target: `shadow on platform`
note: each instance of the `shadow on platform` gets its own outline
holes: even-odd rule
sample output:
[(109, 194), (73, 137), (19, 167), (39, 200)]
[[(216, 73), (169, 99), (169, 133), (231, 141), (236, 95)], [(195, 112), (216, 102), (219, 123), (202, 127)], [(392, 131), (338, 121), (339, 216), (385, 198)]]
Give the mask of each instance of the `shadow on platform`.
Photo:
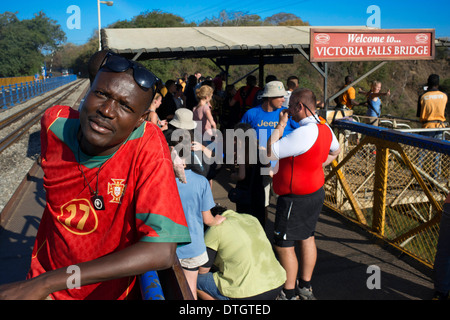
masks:
[[(422, 299), (427, 300), (431, 298), (433, 291), (433, 286), (430, 270), (420, 267), (406, 255), (399, 256), (397, 252), (381, 247), (372, 237), (357, 226), (347, 221), (339, 215), (329, 210), (324, 210), (320, 216), (315, 235), (318, 252), (318, 258), (312, 282), (315, 296), (320, 300), (411, 300)], [(0, 284), (24, 279), (28, 270), (35, 236), (40, 219), (40, 215), (23, 214), (0, 231)], [(215, 179), (212, 188), (215, 202), (235, 210), (235, 205), (228, 200), (227, 192), (235, 185), (229, 181), (231, 170), (230, 166), (224, 166)], [(36, 212), (36, 208), (42, 207), (45, 198), (36, 189), (30, 192), (34, 199), (34, 203), (22, 212)], [(265, 231), (271, 240), (275, 210), (275, 198), (274, 196), (268, 209), (269, 213)], [(373, 265), (380, 271), (380, 289), (369, 289), (371, 280)], [(35, 182), (39, 185), (41, 178), (37, 178)]]
[[(415, 261), (410, 257), (378, 244), (376, 239), (362, 229), (331, 210), (324, 208), (319, 218), (315, 234), (318, 253), (317, 261), (312, 281), (315, 297), (320, 300), (427, 300), (431, 298), (433, 293), (433, 286), (431, 270)], [(231, 166), (225, 166), (218, 174), (213, 185), (213, 193), (216, 202), (231, 209), (235, 209), (235, 204), (230, 202), (227, 197), (228, 190), (235, 186), (230, 182)], [(268, 238), (272, 238), (276, 199), (272, 196), (265, 228)], [(374, 273), (373, 268), (378, 268), (380, 276), (380, 288), (370, 289)]]

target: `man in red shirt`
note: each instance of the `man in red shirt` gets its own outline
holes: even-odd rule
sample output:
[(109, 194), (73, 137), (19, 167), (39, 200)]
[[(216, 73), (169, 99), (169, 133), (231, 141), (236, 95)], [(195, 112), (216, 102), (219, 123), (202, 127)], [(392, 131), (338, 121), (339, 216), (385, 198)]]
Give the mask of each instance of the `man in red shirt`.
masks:
[[(278, 196), (274, 230), (275, 249), (287, 274), (287, 279), (281, 294), (281, 299), (308, 299), (315, 299), (310, 284), (316, 260), (317, 252), (314, 235), (315, 228), (324, 200), (324, 178), (323, 167), (330, 163), (336, 158), (340, 151), (339, 143), (331, 129), (323, 120), (319, 120), (315, 114), (316, 98), (313, 92), (307, 89), (297, 89), (292, 92), (289, 103), (289, 109), (282, 111), (279, 116), (279, 121), (267, 144), (268, 157), (275, 160), (279, 159), (279, 168), (273, 179), (273, 189)], [(295, 122), (299, 122), (300, 126), (283, 138), (284, 129), (288, 121), (289, 114)], [(297, 283), (297, 276), (299, 267), (295, 249), (296, 240), (300, 249), (300, 276)]]
[(230, 102), (230, 107), (233, 107), (237, 102), (240, 108), (239, 116), (239, 120), (243, 115), (243, 114), (251, 108), (260, 104), (261, 103), (260, 98), (256, 95), (262, 91), (260, 87), (256, 85), (257, 81), (256, 77), (252, 75), (249, 75), (246, 80), (246, 85), (238, 89), (238, 90)]
[(79, 112), (65, 106), (56, 106), (47, 110), (41, 121), (41, 153), (47, 202), (36, 238), (28, 280), (0, 286), (0, 299), (132, 299), (141, 297), (136, 276), (148, 271), (169, 268), (174, 264), (177, 243), (190, 242), (187, 225), (178, 193), (168, 146), (160, 129), (152, 123), (145, 121), (154, 92), (155, 76), (140, 65), (117, 55), (108, 54), (103, 63)]

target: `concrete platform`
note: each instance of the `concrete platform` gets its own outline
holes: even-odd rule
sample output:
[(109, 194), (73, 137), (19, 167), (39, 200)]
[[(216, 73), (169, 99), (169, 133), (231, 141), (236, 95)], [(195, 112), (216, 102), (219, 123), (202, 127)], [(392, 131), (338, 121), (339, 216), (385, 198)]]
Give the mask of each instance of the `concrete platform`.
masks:
[[(312, 281), (315, 297), (320, 300), (427, 300), (432, 297), (433, 291), (432, 273), (430, 269), (422, 266), (408, 256), (400, 254), (389, 248), (384, 248), (371, 236), (359, 227), (349, 222), (336, 213), (324, 209), (319, 218), (315, 235), (318, 252), (318, 257)], [(232, 170), (228, 167), (224, 167), (217, 177), (213, 185), (213, 192), (216, 202), (226, 206), (231, 209), (235, 209), (235, 205), (227, 199), (227, 191), (234, 186), (227, 180)], [(266, 228), (266, 232), (270, 240), (272, 236), (276, 199), (272, 196)], [(373, 266), (378, 267), (380, 276), (380, 289), (369, 289), (367, 285), (368, 279), (370, 284), (374, 283), (369, 277), (374, 276)]]
[[(433, 285), (430, 270), (420, 267), (406, 255), (400, 256), (391, 250), (382, 247), (373, 239), (357, 226), (351, 224), (335, 213), (324, 210), (319, 219), (316, 234), (316, 241), (318, 249), (318, 259), (312, 282), (316, 297), (321, 300), (427, 300), (431, 298), (433, 291)], [(42, 191), (42, 173), (30, 178), (33, 183), (28, 192), (28, 200), (17, 206), (22, 213), (9, 220), (0, 232), (0, 284), (19, 280), (25, 277), (29, 264), (32, 247), (45, 200)], [(228, 200), (227, 191), (234, 186), (228, 181), (231, 171), (230, 167), (224, 166), (213, 183), (213, 193), (216, 202), (231, 209), (235, 209), (235, 205)], [(372, 266), (380, 269), (380, 289), (369, 289), (367, 285), (368, 280), (374, 273), (367, 269)], [(269, 210), (269, 219), (266, 225), (266, 229), (269, 239), (272, 233), (275, 209), (275, 200), (273, 197)]]

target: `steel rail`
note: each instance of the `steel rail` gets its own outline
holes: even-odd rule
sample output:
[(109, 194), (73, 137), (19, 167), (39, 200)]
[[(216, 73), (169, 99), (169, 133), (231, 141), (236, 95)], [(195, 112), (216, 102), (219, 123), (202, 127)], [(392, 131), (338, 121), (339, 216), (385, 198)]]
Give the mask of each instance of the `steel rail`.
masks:
[[(81, 86), (82, 82), (70, 88), (70, 90), (39, 112), (30, 120), (25, 123), (2, 139), (0, 141), (0, 153), (1, 153), (16, 142), (20, 138), (34, 125), (39, 121), (42, 115), (45, 111), (47, 109), (52, 105), (56, 104), (61, 101), (65, 99), (72, 94)], [(43, 102), (41, 100), (40, 104)], [(67, 88), (64, 89), (67, 90)]]
[(52, 98), (65, 91), (69, 88), (69, 89), (76, 85), (79, 85), (82, 80), (77, 80), (79, 81), (75, 81), (68, 86), (36, 102), (16, 113), (15, 113), (8, 117), (2, 120), (0, 120), (0, 130), (17, 121), (21, 118), (21, 116), (25, 114), (34, 110)]

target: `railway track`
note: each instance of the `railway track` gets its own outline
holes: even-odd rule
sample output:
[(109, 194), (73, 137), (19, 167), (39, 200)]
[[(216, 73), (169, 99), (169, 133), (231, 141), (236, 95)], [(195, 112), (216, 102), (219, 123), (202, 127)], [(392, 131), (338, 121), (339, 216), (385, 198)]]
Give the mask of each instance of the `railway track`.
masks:
[[(69, 86), (57, 91), (46, 97), (15, 113), (14, 113), (0, 121), (0, 130), (1, 134), (0, 145), (0, 154), (2, 152), (13, 144), (25, 134), (26, 134), (31, 127), (38, 122), (45, 111), (50, 106), (62, 103), (65, 99), (73, 94), (83, 85), (85, 80), (78, 80)], [(11, 127), (20, 121), (20, 123), (10, 130)]]
[[(0, 219), (3, 227), (4, 217), (8, 215), (5, 205), (14, 198), (20, 200), (21, 196), (18, 195), (25, 184), (26, 180), (30, 175), (29, 171), (38, 160), (40, 153), (40, 139), (39, 135), (40, 129), (40, 119), (44, 111), (51, 106), (58, 104), (65, 104), (77, 108), (80, 101), (83, 98), (88, 87), (88, 80), (78, 80), (44, 96), (39, 99), (35, 98), (35, 102), (16, 106), (17, 110), (10, 110), (0, 121), (0, 179), (2, 182), (0, 185)], [(14, 206), (10, 206), (9, 209), (14, 209)]]
[(23, 280), (28, 270), (34, 241), (45, 204), (45, 192), (43, 186), (43, 172), (40, 165), (40, 125), (39, 121), (44, 111), (49, 107), (56, 104), (66, 104), (76, 109), (88, 88), (88, 80), (79, 80), (71, 83), (21, 105), (17, 105), (4, 113), (0, 114), (0, 139), (2, 143), (2, 150), (0, 154), (0, 269), (9, 276), (0, 276), (0, 284), (14, 281)]

